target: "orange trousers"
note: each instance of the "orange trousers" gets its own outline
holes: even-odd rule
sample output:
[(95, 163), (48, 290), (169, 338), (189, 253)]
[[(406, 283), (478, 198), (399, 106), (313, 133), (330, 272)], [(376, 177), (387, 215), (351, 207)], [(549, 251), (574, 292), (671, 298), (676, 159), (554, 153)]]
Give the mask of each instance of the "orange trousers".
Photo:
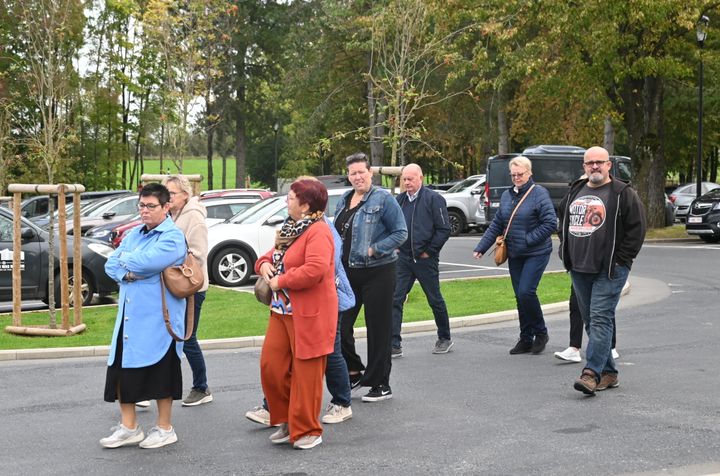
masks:
[(284, 316), (271, 312), (268, 327), (262, 349), (260, 362), (261, 368), (261, 381), (270, 414), (271, 425), (288, 423), (291, 442), (307, 435), (321, 435), (323, 430), (319, 418), (323, 396), (323, 382), (327, 356), (302, 360), (295, 357), (295, 342), (293, 316)]

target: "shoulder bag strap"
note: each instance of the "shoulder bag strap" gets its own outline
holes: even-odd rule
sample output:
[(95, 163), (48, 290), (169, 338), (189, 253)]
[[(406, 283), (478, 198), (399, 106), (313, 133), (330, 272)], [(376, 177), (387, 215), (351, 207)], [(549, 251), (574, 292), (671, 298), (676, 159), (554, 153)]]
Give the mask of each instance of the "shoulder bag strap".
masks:
[[(163, 317), (167, 331), (175, 341), (187, 341), (192, 335), (194, 328), (194, 294), (186, 298), (186, 311), (185, 315), (186, 327), (186, 334), (184, 338), (178, 337), (174, 332), (171, 325), (169, 313), (166, 302), (166, 296), (165, 298), (166, 289), (162, 275), (160, 272), (161, 293)], [(188, 319), (188, 314), (193, 312), (190, 319)]]
[(507, 226), (504, 233), (503, 234), (503, 239), (505, 238), (508, 232), (516, 212), (523, 202), (531, 192), (535, 186), (537, 184), (533, 184), (527, 191), (515, 207), (512, 213)]

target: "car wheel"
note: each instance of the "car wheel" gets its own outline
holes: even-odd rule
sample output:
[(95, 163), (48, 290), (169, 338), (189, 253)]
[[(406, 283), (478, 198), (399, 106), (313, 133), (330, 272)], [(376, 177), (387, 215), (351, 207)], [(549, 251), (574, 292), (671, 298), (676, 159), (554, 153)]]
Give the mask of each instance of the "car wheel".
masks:
[(462, 214), (457, 211), (453, 210), (448, 212), (450, 225), (450, 236), (457, 236), (464, 230), (465, 226), (465, 220)]
[[(94, 286), (91, 280), (87, 279), (87, 272), (83, 272), (81, 286), (82, 306), (89, 306), (92, 302), (95, 291)], [(60, 275), (59, 273), (55, 275), (55, 295), (56, 307), (61, 307), (61, 286)], [(73, 294), (74, 278), (71, 274), (68, 280), (68, 302), (70, 306), (73, 306)]]
[(249, 281), (254, 264), (246, 251), (239, 248), (226, 248), (217, 253), (212, 262), (211, 274), (215, 283), (222, 286), (233, 287), (244, 285)]
[(702, 240), (707, 243), (716, 243), (720, 242), (720, 236), (712, 235), (699, 235)]

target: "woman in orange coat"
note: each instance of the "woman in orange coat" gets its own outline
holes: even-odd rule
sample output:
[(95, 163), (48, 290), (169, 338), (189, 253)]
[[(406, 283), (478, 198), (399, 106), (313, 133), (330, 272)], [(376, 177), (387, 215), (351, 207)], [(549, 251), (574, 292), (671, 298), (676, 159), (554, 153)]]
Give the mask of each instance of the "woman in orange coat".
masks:
[(275, 247), (257, 261), (255, 269), (260, 278), (268, 282), (273, 293), (270, 309), (270, 317), (261, 356), (261, 378), (263, 390), (267, 399), (271, 424), (281, 426), (270, 437), (271, 442), (276, 444), (292, 442), (295, 449), (310, 449), (322, 443), (322, 427), (318, 417), (321, 410), (326, 356), (333, 352), (337, 322), (337, 295), (334, 278), (334, 243), (331, 231), (323, 218), (327, 200), (327, 189), (319, 181), (300, 180), (293, 183), (287, 197), (289, 217), (277, 233)]

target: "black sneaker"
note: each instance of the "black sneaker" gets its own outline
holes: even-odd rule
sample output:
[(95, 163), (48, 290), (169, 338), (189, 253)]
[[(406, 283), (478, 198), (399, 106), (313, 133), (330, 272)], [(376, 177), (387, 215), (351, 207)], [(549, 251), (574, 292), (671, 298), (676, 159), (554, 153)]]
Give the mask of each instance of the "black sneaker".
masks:
[(532, 352), (533, 342), (527, 342), (519, 340), (513, 348), (508, 352), (512, 355), (527, 353)]
[(362, 373), (358, 373), (356, 374), (351, 374), (349, 375), (351, 390), (355, 390), (356, 389), (360, 386), (363, 375)]
[(545, 349), (546, 345), (549, 340), (549, 336), (546, 334), (537, 334), (532, 344), (531, 351), (534, 354), (539, 354)]
[(391, 349), (391, 358), (398, 358), (403, 356), (403, 351), (402, 347), (398, 346), (393, 346)]
[(372, 387), (368, 393), (362, 397), (362, 401), (367, 402), (376, 402), (393, 398), (391, 388), (387, 385), (380, 385)]

